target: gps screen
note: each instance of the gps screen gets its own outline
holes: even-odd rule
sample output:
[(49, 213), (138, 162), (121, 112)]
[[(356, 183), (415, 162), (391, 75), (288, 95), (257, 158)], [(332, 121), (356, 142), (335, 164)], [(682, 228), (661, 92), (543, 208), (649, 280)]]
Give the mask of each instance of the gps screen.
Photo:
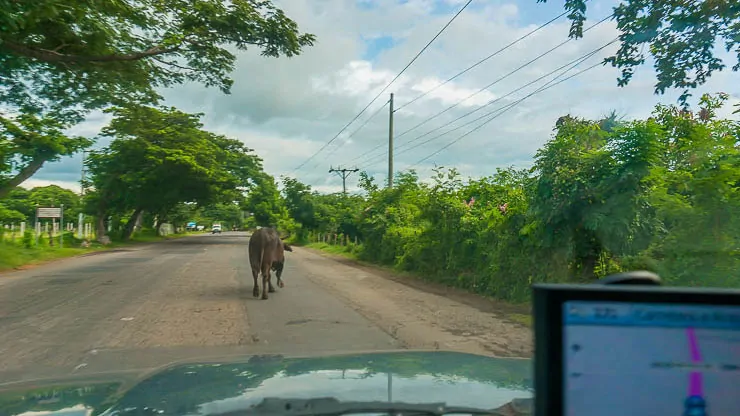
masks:
[(563, 304), (564, 414), (572, 416), (598, 415), (603, 416), (645, 415), (698, 416), (726, 416), (740, 414), (740, 307), (669, 304), (625, 303), (582, 301), (570, 301)]

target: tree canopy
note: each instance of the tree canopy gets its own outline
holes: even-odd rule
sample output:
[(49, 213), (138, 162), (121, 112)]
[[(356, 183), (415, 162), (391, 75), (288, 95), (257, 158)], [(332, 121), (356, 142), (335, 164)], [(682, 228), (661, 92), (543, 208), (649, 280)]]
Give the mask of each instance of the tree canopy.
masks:
[(0, 223), (16, 223), (25, 221), (31, 224), (34, 218), (36, 207), (59, 207), (64, 204), (64, 215), (66, 219), (76, 221), (77, 215), (81, 210), (81, 205), (79, 195), (68, 189), (62, 188), (56, 185), (49, 185), (34, 188), (29, 190), (18, 187), (10, 191), (6, 198), (0, 199)]
[(102, 219), (113, 213), (123, 214), (130, 212), (134, 219), (144, 211), (160, 216), (160, 221), (173, 216), (180, 203), (192, 203), (203, 205), (236, 201), (244, 198), (243, 191), (249, 190), (262, 174), (261, 160), (239, 141), (214, 134), (203, 130), (199, 114), (187, 114), (174, 108), (141, 106), (111, 109), (114, 117), (110, 124), (102, 130), (102, 135), (114, 138), (111, 144), (100, 151), (92, 152), (87, 162), (91, 178), (89, 185), (93, 190), (87, 197), (91, 213)]
[(0, 82), (5, 104), (36, 114), (44, 109), (52, 110), (55, 117), (65, 120), (80, 116), (86, 110), (103, 107), (109, 104), (151, 103), (160, 98), (155, 89), (193, 81), (218, 88), (228, 93), (233, 82), (229, 77), (237, 57), (226, 47), (244, 51), (251, 47), (259, 48), (264, 56), (298, 55), (303, 47), (313, 45), (314, 35), (299, 32), (297, 24), (269, 1), (260, 0), (130, 1), (77, 1), (55, 0), (24, 1), (2, 0), (0, 5), (4, 11), (0, 19)]
[(66, 129), (83, 120), (90, 110), (118, 106), (154, 104), (159, 102), (161, 89), (188, 82), (196, 82), (229, 93), (233, 81), (229, 76), (236, 62), (235, 52), (257, 47), (265, 57), (294, 56), (315, 42), (314, 35), (300, 32), (296, 23), (270, 2), (265, 0), (121, 1), (40, 0), (36, 1), (0, 0), (0, 108), (0, 197), (30, 177), (47, 162), (75, 153), (91, 144), (87, 139), (67, 136)]
[[(733, 72), (740, 70), (740, 3), (732, 0), (682, 1), (668, 0), (622, 0), (614, 9), (613, 17), (620, 32), (621, 45), (616, 54), (605, 61), (622, 71), (617, 84), (623, 86), (630, 82), (637, 67), (645, 63), (647, 52), (654, 58), (657, 77), (655, 92), (662, 95), (669, 87), (684, 90), (680, 100), (685, 104), (690, 95), (689, 90), (704, 84), (713, 73), (724, 69), (728, 66), (718, 57), (715, 45), (719, 44), (726, 51), (736, 54), (737, 61), (732, 67)], [(565, 0), (565, 8), (572, 23), (569, 36), (575, 38), (582, 37), (588, 2), (584, 0)], [(536, 0), (543, 3), (548, 0)]]

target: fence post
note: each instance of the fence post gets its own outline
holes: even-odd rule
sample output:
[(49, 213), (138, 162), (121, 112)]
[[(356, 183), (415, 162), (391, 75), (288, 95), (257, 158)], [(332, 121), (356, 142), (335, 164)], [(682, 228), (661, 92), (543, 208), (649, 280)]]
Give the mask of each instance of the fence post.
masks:
[(60, 234), (59, 247), (63, 248), (64, 225), (64, 203), (59, 206), (61, 207), (59, 225)]

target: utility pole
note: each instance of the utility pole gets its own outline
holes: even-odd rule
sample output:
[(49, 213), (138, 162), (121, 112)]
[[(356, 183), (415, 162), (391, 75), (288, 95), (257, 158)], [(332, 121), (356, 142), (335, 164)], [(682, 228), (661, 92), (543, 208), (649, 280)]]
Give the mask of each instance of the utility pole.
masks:
[(343, 194), (347, 195), (346, 194), (346, 180), (347, 178), (351, 173), (359, 171), (359, 168), (349, 169), (338, 167), (339, 168), (335, 169), (332, 167), (330, 167), (329, 173), (338, 173), (341, 178), (342, 178), (343, 184)]
[(394, 110), (394, 94), (390, 92), (389, 109), (389, 133), (388, 166), (388, 188), (392, 188), (393, 184), (393, 154), (394, 146), (393, 142), (394, 136), (394, 126), (393, 122)]
[[(81, 200), (84, 196), (85, 190), (85, 183), (86, 177), (85, 179), (86, 174), (85, 163), (86, 152), (84, 149), (82, 152), (81, 181), (81, 194), (80, 192)], [(84, 227), (84, 215), (81, 211), (78, 215), (78, 238), (81, 239), (85, 238), (83, 229)]]

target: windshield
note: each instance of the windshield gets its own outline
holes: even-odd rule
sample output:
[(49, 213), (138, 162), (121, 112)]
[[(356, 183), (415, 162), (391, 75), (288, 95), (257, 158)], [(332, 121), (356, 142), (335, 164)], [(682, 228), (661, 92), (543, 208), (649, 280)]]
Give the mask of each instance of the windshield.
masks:
[[(548, 2), (469, 0), (356, 2), (199, 0), (194, 7), (156, 2), (82, 2), (72, 5), (44, 1), (2, 3), (0, 21), (0, 414), (62, 410), (98, 413), (134, 400), (177, 415), (243, 405), (264, 397), (336, 397), (340, 399), (435, 402), (492, 409), (532, 395), (531, 357), (533, 352), (530, 288), (533, 283), (588, 283), (621, 271), (651, 270), (670, 286), (738, 287), (740, 272), (740, 149), (738, 145), (737, 18), (735, 9), (630, 0)], [(425, 351), (429, 356), (365, 354)], [(80, 385), (93, 399), (74, 398)], [(186, 367), (217, 362), (222, 367)], [(189, 399), (175, 402), (178, 389)], [(146, 396), (136, 384), (147, 380)]]

